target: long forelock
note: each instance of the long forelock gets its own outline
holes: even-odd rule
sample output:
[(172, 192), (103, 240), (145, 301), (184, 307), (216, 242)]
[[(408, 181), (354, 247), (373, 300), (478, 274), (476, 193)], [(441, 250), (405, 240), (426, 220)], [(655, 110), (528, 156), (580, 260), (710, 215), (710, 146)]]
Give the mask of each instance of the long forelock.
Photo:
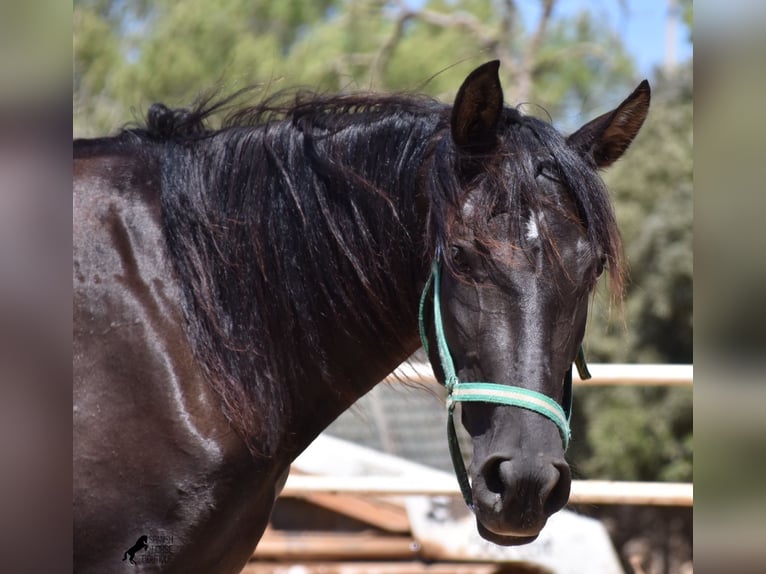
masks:
[[(611, 202), (605, 185), (594, 168), (567, 145), (563, 136), (549, 124), (531, 116), (523, 116), (516, 111), (506, 109), (505, 127), (499, 139), (498, 152), (480, 160), (481, 167), (472, 179), (466, 182), (458, 177), (460, 157), (456, 150), (448, 148), (446, 141), (441, 142), (441, 153), (435, 156), (434, 172), (428, 179), (432, 204), (430, 229), (435, 241), (445, 247), (450, 245), (459, 229), (470, 227), (474, 241), (490, 250), (499, 241), (488, 225), (494, 214), (507, 213), (511, 220), (511, 235), (508, 239), (517, 247), (523, 243), (530, 215), (552, 209), (562, 209), (561, 205), (537, 193), (536, 166), (542, 162), (548, 163), (570, 195), (575, 212), (563, 214), (582, 224), (593, 252), (603, 253), (610, 278), (610, 290), (614, 301), (621, 302), (624, 279), (622, 244)], [(543, 223), (538, 230), (545, 249), (556, 258), (558, 251), (556, 240)], [(470, 194), (472, 216), (467, 222), (463, 216), (463, 204)]]
[[(557, 173), (563, 185), (568, 191), (574, 203), (576, 210), (575, 216), (581, 221), (585, 229), (588, 242), (595, 251), (601, 253), (604, 259), (609, 277), (609, 286), (612, 299), (615, 303), (621, 304), (622, 300), (625, 273), (622, 241), (608, 189), (594, 166), (567, 145), (566, 140), (556, 132), (557, 137), (543, 138), (554, 161)], [(550, 125), (537, 120), (534, 128), (547, 133), (555, 131)]]

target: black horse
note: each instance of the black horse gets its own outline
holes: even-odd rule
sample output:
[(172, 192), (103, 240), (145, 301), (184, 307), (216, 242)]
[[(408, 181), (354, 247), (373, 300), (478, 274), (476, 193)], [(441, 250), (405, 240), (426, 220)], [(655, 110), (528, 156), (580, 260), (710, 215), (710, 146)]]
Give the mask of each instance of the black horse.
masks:
[[(644, 81), (622, 104), (565, 138), (546, 123), (504, 106), (496, 61), (469, 74), (451, 107), (421, 96), (351, 95), (324, 97), (294, 92), (246, 109), (233, 109), (231, 102), (205, 102), (187, 111), (152, 105), (145, 125), (112, 137), (74, 142), (74, 557), (77, 572), (112, 572), (126, 534), (138, 530), (171, 534), (175, 543), (162, 572), (238, 572), (261, 536), (292, 460), (334, 419), (418, 348), (418, 302), (435, 258), (443, 270), (438, 281), (444, 336), (459, 379), (525, 387), (560, 404), (565, 401), (566, 380), (583, 339), (589, 295), (604, 268), (617, 298), (622, 286), (621, 242), (608, 194), (597, 172), (619, 158), (637, 134), (649, 108), (649, 85)], [(462, 422), (473, 438), (470, 499), (481, 535), (499, 544), (523, 544), (536, 538), (549, 516), (567, 504), (571, 477), (558, 425), (531, 409), (474, 401), (462, 406)], [(425, 330), (437, 377), (444, 379), (429, 303), (425, 305)], [(230, 106), (222, 128), (206, 128), (208, 116)]]

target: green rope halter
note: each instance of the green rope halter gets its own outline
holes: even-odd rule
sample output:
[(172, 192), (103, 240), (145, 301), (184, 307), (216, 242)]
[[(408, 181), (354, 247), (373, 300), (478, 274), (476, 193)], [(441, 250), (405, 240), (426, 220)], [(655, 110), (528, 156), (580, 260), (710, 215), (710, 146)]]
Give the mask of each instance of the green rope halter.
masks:
[[(449, 449), (452, 461), (464, 500), (469, 508), (473, 508), (471, 488), (456, 434), (453, 414), (456, 402), (488, 402), (519, 407), (534, 411), (552, 420), (558, 426), (566, 451), (571, 434), (570, 423), (572, 401), (572, 368), (568, 369), (565, 381), (564, 408), (551, 398), (541, 393), (520, 387), (484, 382), (459, 382), (444, 333), (439, 292), (441, 247), (437, 247), (436, 253), (431, 272), (421, 295), (418, 318), (421, 341), (427, 353), (429, 348), (426, 332), (424, 314), (428, 291), (433, 287), (433, 310), (436, 341), (438, 354), (445, 379), (448, 417), (447, 425)], [(581, 379), (590, 379), (582, 346), (575, 361)]]

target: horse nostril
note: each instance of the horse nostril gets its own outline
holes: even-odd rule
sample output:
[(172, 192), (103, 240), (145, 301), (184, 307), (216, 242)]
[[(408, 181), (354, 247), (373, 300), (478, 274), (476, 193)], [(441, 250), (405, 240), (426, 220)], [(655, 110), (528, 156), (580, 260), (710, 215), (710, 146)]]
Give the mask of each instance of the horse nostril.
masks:
[(555, 479), (552, 483), (546, 498), (544, 498), (544, 509), (547, 515), (551, 515), (565, 506), (569, 499), (571, 484), (571, 473), (568, 464), (563, 463), (554, 463), (552, 466), (556, 475)]
[(551, 515), (562, 508), (569, 500), (571, 477), (569, 466), (564, 461), (542, 463), (538, 460), (530, 464), (530, 460), (518, 459), (505, 459), (501, 457), (493, 457), (485, 462), (481, 470), (481, 476), (485, 492), (498, 496), (507, 503), (514, 501), (529, 499), (537, 499), (547, 515)]
[(489, 461), (484, 465), (483, 474), (484, 482), (486, 487), (489, 492), (500, 495), (505, 494), (506, 486), (501, 475), (501, 465), (504, 461), (498, 458)]

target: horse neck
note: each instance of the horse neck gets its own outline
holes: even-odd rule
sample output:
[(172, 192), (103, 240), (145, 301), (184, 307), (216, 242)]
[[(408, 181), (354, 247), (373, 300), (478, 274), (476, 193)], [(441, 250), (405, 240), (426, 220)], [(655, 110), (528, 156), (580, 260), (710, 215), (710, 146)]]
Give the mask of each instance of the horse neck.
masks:
[[(303, 364), (312, 374), (320, 364), (322, 373), (314, 385), (304, 385), (299, 401), (304, 408), (309, 405), (308, 416), (304, 416), (304, 441), (314, 436), (416, 350), (420, 345), (417, 327), (417, 308), (419, 296), (427, 274), (425, 235), (426, 203), (420, 181), (431, 125), (405, 125), (394, 131), (385, 122), (376, 130), (359, 129), (354, 138), (343, 142), (346, 157), (318, 157), (320, 166), (327, 160), (340, 163), (337, 174), (345, 176), (314, 187), (311, 196), (319, 189), (328, 193), (322, 200), (333, 206), (334, 217), (320, 216), (314, 223), (332, 230), (333, 257), (324, 263), (303, 268), (305, 283), (320, 288), (322, 295), (315, 303), (313, 325), (307, 326), (307, 333), (321, 342), (319, 348), (304, 347), (312, 360)], [(310, 406), (312, 396), (318, 396), (319, 413)], [(318, 151), (330, 151), (334, 145), (318, 146)]]
[(424, 243), (427, 202), (423, 197), (419, 177), (438, 120), (415, 117), (349, 121), (346, 128), (317, 136), (286, 121), (248, 130), (223, 132), (201, 143), (165, 174), (165, 210), (172, 232), (168, 234), (185, 290), (187, 314), (196, 348), (223, 400), (230, 420), (254, 451), (297, 453), (338, 415), (418, 348), (417, 301), (427, 273), (428, 260)]

